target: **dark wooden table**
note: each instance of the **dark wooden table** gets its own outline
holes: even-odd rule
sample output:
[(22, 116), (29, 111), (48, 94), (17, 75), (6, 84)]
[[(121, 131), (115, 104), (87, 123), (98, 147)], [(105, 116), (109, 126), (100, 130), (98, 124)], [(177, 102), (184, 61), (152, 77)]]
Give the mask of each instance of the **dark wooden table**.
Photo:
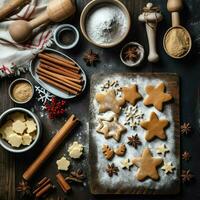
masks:
[[(147, 53), (148, 48), (146, 34), (144, 24), (139, 23), (137, 18), (140, 13), (142, 8), (147, 1), (141, 0), (123, 0), (123, 1), (131, 13), (132, 25), (129, 35), (124, 42), (117, 47), (110, 49), (100, 49), (89, 44), (82, 36), (78, 46), (73, 50), (63, 52), (77, 60), (84, 69), (88, 78), (88, 84), (85, 93), (75, 100), (69, 102), (68, 110), (79, 117), (82, 123), (80, 127), (76, 129), (72, 135), (64, 142), (51, 158), (33, 179), (33, 183), (37, 182), (42, 176), (50, 176), (55, 183), (56, 166), (55, 163), (58, 158), (66, 152), (66, 145), (75, 140), (81, 140), (85, 147), (84, 157), (81, 161), (77, 161), (71, 164), (76, 168), (81, 167), (87, 172), (88, 130), (87, 132), (88, 114), (89, 92), (89, 85), (91, 74), (102, 72), (106, 73), (119, 72), (169, 72), (176, 73), (180, 76), (181, 82), (181, 122), (189, 121), (193, 128), (191, 135), (181, 137), (181, 141), (182, 151), (187, 150), (191, 152), (193, 158), (188, 162), (182, 162), (182, 168), (191, 170), (196, 178), (189, 184), (182, 185), (182, 190), (180, 194), (175, 196), (149, 196), (145, 197), (131, 196), (95, 196), (91, 195), (87, 186), (73, 185), (73, 191), (68, 195), (66, 195), (66, 199), (75, 200), (93, 200), (102, 199), (106, 200), (117, 199), (121, 199), (125, 200), (132, 199), (143, 199), (185, 200), (189, 199), (200, 200), (200, 158), (199, 154), (200, 134), (199, 130), (200, 126), (199, 122), (200, 118), (200, 63), (199, 55), (200, 51), (200, 15), (199, 13), (200, 5), (198, 0), (185, 0), (182, 20), (192, 36), (194, 42), (191, 54), (186, 59), (178, 61), (169, 58), (165, 53), (162, 46), (162, 39), (165, 32), (170, 25), (170, 16), (166, 9), (166, 1), (160, 0), (153, 0), (152, 2), (160, 6), (165, 19), (160, 24), (158, 30), (158, 51), (160, 55), (160, 62), (156, 64), (152, 64), (148, 63), (146, 58), (141, 66), (136, 69), (127, 68), (120, 62), (119, 53), (122, 46), (127, 42), (132, 41), (136, 41), (143, 44)], [(27, 153), (22, 155), (13, 155), (0, 148), (0, 200), (10, 200), (19, 199), (15, 192), (15, 188), (21, 178), (22, 173), (31, 162), (38, 154), (52, 136), (52, 135), (63, 123), (65, 118), (52, 122), (45, 116), (41, 118), (44, 130), (42, 138), (38, 147)], [(7, 92), (9, 84), (14, 78), (6, 78), (0, 81), (0, 113), (9, 108), (16, 106), (10, 100)], [(82, 59), (84, 52), (90, 48), (99, 53), (101, 61), (96, 67), (87, 67)], [(85, 0), (77, 0), (78, 10), (75, 17), (69, 22), (75, 25), (79, 28), (79, 21), (80, 13), (84, 6), (89, 1)], [(40, 105), (35, 98), (27, 107), (34, 110), (38, 115), (40, 112)], [(62, 196), (63, 192), (59, 189), (47, 198), (49, 199), (56, 199), (57, 195)], [(29, 74), (24, 75), (35, 83)]]

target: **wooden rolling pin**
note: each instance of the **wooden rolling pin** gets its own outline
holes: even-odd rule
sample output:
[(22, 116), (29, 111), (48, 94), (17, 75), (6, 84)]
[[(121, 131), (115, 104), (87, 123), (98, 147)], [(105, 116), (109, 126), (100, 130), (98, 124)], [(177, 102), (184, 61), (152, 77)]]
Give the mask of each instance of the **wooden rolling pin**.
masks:
[(28, 22), (24, 20), (19, 20), (11, 24), (9, 28), (9, 32), (14, 41), (18, 42), (19, 43), (26, 41), (30, 36), (33, 30), (41, 25), (47, 24), (49, 22), (58, 22), (62, 21), (67, 18), (74, 14), (75, 10), (75, 6), (72, 2), (71, 0), (52, 0), (47, 7), (46, 11), (45, 11), (40, 15), (34, 19)]
[(159, 60), (159, 56), (156, 49), (156, 35), (157, 23), (161, 21), (163, 18), (163, 17), (158, 7), (152, 5), (154, 4), (150, 3), (147, 3), (146, 7), (143, 8), (143, 13), (138, 17), (139, 21), (144, 22), (145, 22), (147, 35), (148, 39), (149, 46), (149, 50), (148, 61), (151, 62), (155, 63), (156, 62)]
[(25, 0), (12, 0), (7, 3), (1, 8), (0, 9), (0, 20), (2, 20), (6, 17), (17, 8), (22, 5), (24, 4)]
[(77, 125), (78, 121), (78, 120), (73, 114), (66, 122), (64, 125), (55, 135), (50, 141), (40, 154), (36, 159), (28, 168), (25, 172), (24, 171), (23, 177), (26, 181), (30, 180), (32, 177), (40, 168), (44, 163), (59, 146), (63, 141), (70, 133), (75, 126)]

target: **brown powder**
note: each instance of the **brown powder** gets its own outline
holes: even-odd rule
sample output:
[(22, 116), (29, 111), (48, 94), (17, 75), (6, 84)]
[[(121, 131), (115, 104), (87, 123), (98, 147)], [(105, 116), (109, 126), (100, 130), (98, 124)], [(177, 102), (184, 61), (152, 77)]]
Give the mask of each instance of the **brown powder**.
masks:
[(19, 102), (25, 102), (29, 100), (32, 96), (33, 90), (32, 91), (32, 87), (28, 82), (23, 81), (16, 83), (13, 87), (12, 92), (12, 96), (15, 97), (13, 98)]
[(187, 32), (182, 28), (172, 28), (167, 34), (165, 40), (165, 46), (167, 51), (171, 56), (176, 57), (180, 57), (187, 53), (190, 47), (190, 39)]

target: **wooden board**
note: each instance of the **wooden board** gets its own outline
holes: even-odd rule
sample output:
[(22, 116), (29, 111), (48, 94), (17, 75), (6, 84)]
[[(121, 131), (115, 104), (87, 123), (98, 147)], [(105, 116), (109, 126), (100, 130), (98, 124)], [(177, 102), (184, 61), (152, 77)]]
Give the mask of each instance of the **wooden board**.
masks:
[[(97, 74), (92, 76), (91, 84), (90, 97), (90, 124), (89, 147), (89, 151), (90, 181), (90, 189), (93, 194), (177, 194), (180, 190), (180, 182), (179, 178), (180, 168), (180, 130), (179, 107), (179, 79), (176, 74), (148, 73), (121, 73), (119, 74)], [(95, 119), (94, 104), (95, 91), (98, 86), (102, 84), (102, 80), (109, 77), (109, 80), (113, 80), (116, 76), (119, 78), (116, 80), (122, 79), (123, 81), (123, 77), (127, 79), (135, 80), (139, 77), (144, 78), (149, 80), (149, 82), (153, 81), (158, 79), (164, 82), (167, 88), (167, 92), (173, 95), (173, 101), (170, 105), (172, 112), (172, 118), (174, 125), (173, 138), (175, 145), (175, 156), (178, 161), (176, 167), (177, 173), (177, 177), (172, 183), (169, 190), (165, 188), (161, 189), (150, 189), (146, 187), (141, 186), (139, 187), (135, 186), (131, 187), (129, 185), (126, 189), (119, 181), (117, 188), (113, 186), (107, 185), (102, 183), (98, 177), (103, 175), (98, 172), (100, 171), (97, 166), (97, 162), (101, 163), (100, 167), (106, 168), (101, 159), (99, 162), (100, 156), (96, 154), (102, 151), (97, 151), (103, 147), (98, 147), (98, 142), (92, 134), (99, 134), (94, 131), (97, 123), (92, 119)], [(109, 141), (105, 140), (105, 144)], [(110, 177), (110, 184), (112, 181)], [(110, 161), (106, 163), (111, 163)], [(105, 168), (104, 172), (106, 173)]]

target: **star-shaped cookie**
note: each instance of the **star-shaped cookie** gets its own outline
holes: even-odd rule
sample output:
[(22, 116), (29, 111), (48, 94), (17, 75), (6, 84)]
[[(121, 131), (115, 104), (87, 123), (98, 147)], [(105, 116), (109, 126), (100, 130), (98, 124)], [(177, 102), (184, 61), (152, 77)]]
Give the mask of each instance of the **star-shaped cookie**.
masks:
[(161, 164), (163, 161), (163, 159), (159, 157), (153, 157), (151, 151), (150, 152), (149, 148), (145, 148), (142, 153), (142, 156), (140, 157), (134, 157), (132, 160), (133, 165), (135, 165), (139, 168), (136, 174), (136, 178), (140, 181), (144, 181), (147, 178), (151, 178), (153, 180), (157, 180), (159, 179), (159, 175), (157, 169)]
[(147, 130), (146, 133), (145, 138), (147, 141), (151, 141), (152, 140), (156, 137), (161, 138), (159, 139), (165, 140), (166, 138), (165, 128), (166, 128), (169, 122), (167, 121), (169, 120), (159, 120), (159, 119), (155, 112), (152, 112), (150, 116), (150, 120), (148, 121), (144, 121), (140, 123), (141, 127)]
[(137, 102), (139, 100), (142, 98), (141, 94), (138, 92), (137, 85), (133, 84), (128, 87), (122, 87), (122, 91), (125, 101), (126, 101), (133, 105), (134, 106)]
[(162, 154), (164, 157), (166, 153), (170, 151), (169, 150), (166, 146), (167, 145), (163, 144), (161, 145), (160, 145), (156, 147), (156, 151), (158, 154)]
[(164, 170), (165, 174), (172, 173), (173, 173), (173, 171), (175, 168), (172, 163), (173, 162), (164, 162), (164, 164), (162, 168), (160, 169)]
[(95, 97), (96, 101), (100, 104), (99, 107), (99, 113), (103, 113), (107, 111), (112, 111), (117, 114), (119, 114), (121, 110), (121, 106), (123, 106), (125, 102), (124, 98), (116, 99), (116, 95), (115, 90), (109, 90), (108, 92), (104, 93), (97, 93)]
[(133, 165), (131, 161), (129, 160), (131, 159), (126, 158), (128, 159), (123, 159), (125, 160), (121, 161), (121, 164), (123, 169), (127, 169), (130, 170), (130, 167)]
[(104, 134), (104, 137), (107, 139), (113, 137), (118, 143), (120, 140), (121, 136), (126, 130), (126, 129), (123, 125), (119, 123), (117, 117), (115, 116), (109, 120), (99, 119), (99, 124), (96, 130), (99, 133)]
[(144, 102), (143, 100), (144, 105), (148, 106), (153, 105), (157, 110), (162, 111), (163, 109), (163, 104), (166, 102), (170, 101), (172, 99), (172, 95), (167, 93), (165, 93), (165, 86), (163, 82), (162, 82), (156, 86), (149, 85), (145, 88), (146, 94), (147, 92), (147, 97), (145, 97)]

